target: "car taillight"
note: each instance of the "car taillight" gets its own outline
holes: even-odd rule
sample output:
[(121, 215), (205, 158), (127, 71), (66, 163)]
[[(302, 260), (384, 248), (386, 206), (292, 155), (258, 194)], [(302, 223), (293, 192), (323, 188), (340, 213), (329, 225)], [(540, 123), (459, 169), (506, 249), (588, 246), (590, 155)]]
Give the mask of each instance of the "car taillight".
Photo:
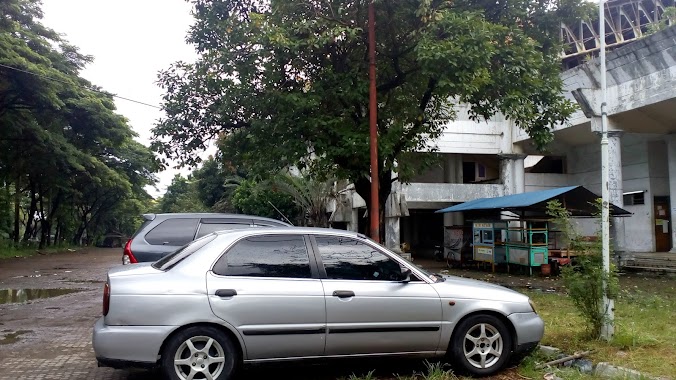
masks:
[(103, 297), (103, 305), (102, 309), (103, 317), (107, 315), (109, 311), (110, 301), (110, 287), (108, 283), (107, 282), (104, 286)]
[(123, 256), (122, 261), (123, 265), (125, 265), (133, 263), (138, 263), (137, 259), (134, 256), (131, 250), (131, 246), (132, 240), (130, 239), (125, 245), (123, 252)]

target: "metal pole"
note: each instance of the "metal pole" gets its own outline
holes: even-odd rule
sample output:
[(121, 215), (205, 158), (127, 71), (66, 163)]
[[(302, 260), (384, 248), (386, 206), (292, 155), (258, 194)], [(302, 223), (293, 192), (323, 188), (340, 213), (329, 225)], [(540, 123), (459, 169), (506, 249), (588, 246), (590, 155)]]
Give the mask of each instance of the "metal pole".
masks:
[(375, 9), (373, 0), (369, 3), (368, 14), (368, 33), (369, 45), (368, 49), (369, 61), (369, 78), (370, 82), (369, 93), (369, 103), (370, 145), (371, 188), (370, 223), (370, 234), (372, 239), (377, 242), (380, 243), (379, 198), (378, 154), (377, 147), (377, 108), (376, 85), (376, 70), (375, 47)]
[(603, 298), (601, 307), (604, 318), (601, 330), (601, 338), (607, 341), (612, 339), (614, 332), (614, 301), (608, 298), (607, 291), (607, 279), (610, 272), (610, 242), (609, 231), (610, 227), (609, 220), (609, 156), (608, 137), (607, 102), (606, 65), (605, 19), (604, 0), (599, 0), (599, 21), (600, 55), (601, 97), (601, 150), (602, 164), (601, 168), (602, 196), (602, 253), (604, 278), (603, 283)]

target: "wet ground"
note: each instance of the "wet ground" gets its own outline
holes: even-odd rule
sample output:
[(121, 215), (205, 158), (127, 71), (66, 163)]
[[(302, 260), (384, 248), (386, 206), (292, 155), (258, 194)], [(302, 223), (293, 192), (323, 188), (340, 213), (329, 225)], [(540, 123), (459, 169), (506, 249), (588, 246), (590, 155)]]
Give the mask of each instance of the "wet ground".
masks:
[[(117, 370), (97, 367), (91, 345), (91, 328), (101, 313), (102, 290), (106, 271), (111, 267), (120, 263), (121, 255), (120, 249), (94, 249), (25, 258), (0, 260), (0, 379), (65, 379), (74, 380), (161, 379), (158, 374), (150, 371), (132, 370)], [(318, 365), (286, 365), (250, 367), (241, 372), (239, 378), (244, 379), (272, 378), (281, 379), (313, 380), (346, 378), (353, 373), (363, 374), (374, 369), (379, 379), (394, 379), (393, 373), (407, 376), (423, 370), (425, 365), (418, 360), (370, 361), (326, 363)], [(477, 278), (509, 286), (518, 289), (534, 289), (544, 291), (560, 291), (562, 286), (559, 280), (534, 276), (530, 277), (504, 273), (495, 274), (466, 269), (450, 271), (452, 274)], [(433, 261), (416, 260), (415, 263), (436, 271), (444, 271), (444, 265)], [(519, 375), (513, 370), (507, 370), (494, 379), (520, 379)], [(639, 284), (650, 279), (636, 276), (628, 279)]]

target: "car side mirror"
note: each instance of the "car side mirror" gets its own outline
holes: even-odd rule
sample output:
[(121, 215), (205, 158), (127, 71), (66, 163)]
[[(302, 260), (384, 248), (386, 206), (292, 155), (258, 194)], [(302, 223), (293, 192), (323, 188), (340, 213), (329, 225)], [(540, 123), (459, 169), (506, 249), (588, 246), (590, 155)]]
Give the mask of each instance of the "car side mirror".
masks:
[(401, 282), (407, 283), (411, 281), (411, 275), (412, 273), (410, 269), (406, 267), (402, 267), (401, 272)]

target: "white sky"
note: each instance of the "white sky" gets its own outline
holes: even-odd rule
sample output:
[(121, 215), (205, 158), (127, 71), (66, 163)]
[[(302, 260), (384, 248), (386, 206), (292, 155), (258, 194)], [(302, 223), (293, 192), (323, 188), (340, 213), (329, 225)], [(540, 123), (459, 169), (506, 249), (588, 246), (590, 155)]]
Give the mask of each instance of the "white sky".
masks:
[[(159, 106), (163, 92), (155, 83), (158, 72), (178, 60), (193, 61), (197, 58), (193, 48), (185, 43), (186, 33), (192, 22), (191, 5), (184, 0), (43, 0), (43, 24), (62, 34), (84, 54), (93, 55), (95, 60), (81, 74), (84, 78), (114, 94), (146, 103)], [(138, 140), (145, 145), (149, 144), (152, 128), (163, 112), (159, 109), (117, 99), (115, 101), (119, 113), (125, 116), (139, 136)], [(170, 169), (159, 174), (158, 189), (147, 188), (150, 194), (156, 196), (166, 190), (177, 170)], [(189, 171), (181, 170), (184, 175)]]

